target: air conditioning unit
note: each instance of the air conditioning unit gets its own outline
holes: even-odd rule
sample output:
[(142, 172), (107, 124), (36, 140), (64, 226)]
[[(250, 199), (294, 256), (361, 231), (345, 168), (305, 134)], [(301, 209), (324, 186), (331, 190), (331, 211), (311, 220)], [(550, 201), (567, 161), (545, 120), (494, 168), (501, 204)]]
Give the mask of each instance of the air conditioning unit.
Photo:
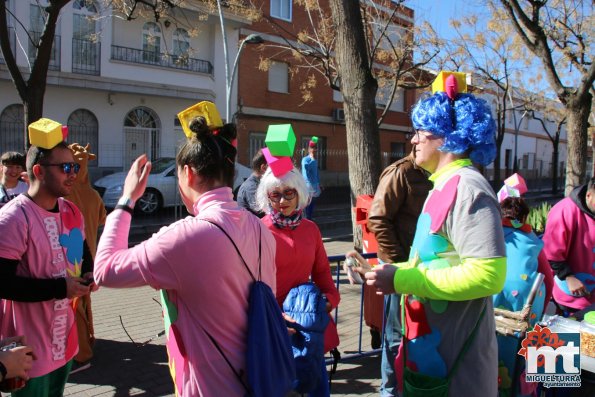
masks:
[(339, 121), (341, 122), (345, 121), (345, 117), (344, 110), (343, 108), (337, 108), (333, 109), (333, 118), (335, 121)]

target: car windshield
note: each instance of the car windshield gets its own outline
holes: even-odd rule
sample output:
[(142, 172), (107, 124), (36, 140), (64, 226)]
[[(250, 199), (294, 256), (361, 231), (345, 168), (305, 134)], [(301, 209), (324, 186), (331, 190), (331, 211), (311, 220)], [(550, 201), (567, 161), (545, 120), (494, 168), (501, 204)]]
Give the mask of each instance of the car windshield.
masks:
[(160, 158), (151, 162), (152, 166), (150, 174), (159, 174), (163, 172), (168, 168), (175, 163), (175, 159), (171, 158)]

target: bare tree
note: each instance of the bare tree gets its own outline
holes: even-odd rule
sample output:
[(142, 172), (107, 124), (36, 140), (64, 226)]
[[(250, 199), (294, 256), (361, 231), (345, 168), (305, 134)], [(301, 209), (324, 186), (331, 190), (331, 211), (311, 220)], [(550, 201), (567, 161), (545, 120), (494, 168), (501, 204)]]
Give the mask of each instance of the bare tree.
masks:
[[(534, 99), (526, 102), (525, 106), (525, 110), (529, 112), (531, 118), (539, 121), (551, 142), (553, 147), (552, 154), (552, 193), (558, 194), (558, 182), (559, 146), (562, 129), (567, 121), (567, 117), (566, 112), (561, 109), (560, 104), (544, 97), (543, 95), (532, 98)], [(555, 131), (551, 133), (551, 124), (555, 124)]]
[[(524, 58), (523, 48), (514, 38), (511, 26), (501, 23), (496, 15), (492, 15), (487, 24), (487, 30), (483, 24), (478, 23), (479, 17), (475, 15), (470, 15), (457, 20), (451, 20), (451, 25), (456, 33), (456, 38), (444, 44), (445, 63), (448, 69), (467, 71), (472, 71), (473, 75), (472, 83), (475, 89), (483, 89), (485, 93), (494, 98), (494, 103), (496, 110), (496, 118), (497, 134), (496, 139), (497, 153), (493, 165), (494, 171), (493, 186), (501, 186), (501, 148), (507, 129), (507, 118), (510, 112), (523, 107), (523, 98), (519, 91), (512, 92), (514, 86), (518, 85), (519, 77), (526, 69), (525, 63), (520, 60)], [(515, 173), (517, 164), (516, 158), (517, 154), (515, 149)]]
[[(518, 35), (529, 50), (539, 58), (545, 70), (546, 79), (567, 111), (567, 162), (565, 192), (567, 196), (573, 188), (581, 184), (585, 178), (586, 168), (588, 129), (588, 120), (592, 109), (595, 74), (595, 63), (593, 63), (592, 34), (593, 25), (592, 2), (585, 0), (499, 0)], [(569, 69), (576, 78), (572, 79), (562, 74)]]
[[(35, 58), (29, 62), (31, 68), (25, 73), (19, 68), (10, 44), (8, 20), (10, 16), (16, 23), (20, 23), (8, 9), (6, 1), (0, 1), (0, 46), (7, 67), (16, 89), (24, 107), (24, 121), (26, 126), (42, 117), (48, 70), (50, 62), (55, 33), (56, 25), (61, 9), (71, 1), (69, 0), (48, 0), (49, 5), (45, 8), (44, 18), (45, 22), (43, 31), (37, 41), (29, 32), (28, 39), (35, 48)], [(29, 140), (26, 127), (23, 132), (25, 145), (24, 150), (29, 148)]]

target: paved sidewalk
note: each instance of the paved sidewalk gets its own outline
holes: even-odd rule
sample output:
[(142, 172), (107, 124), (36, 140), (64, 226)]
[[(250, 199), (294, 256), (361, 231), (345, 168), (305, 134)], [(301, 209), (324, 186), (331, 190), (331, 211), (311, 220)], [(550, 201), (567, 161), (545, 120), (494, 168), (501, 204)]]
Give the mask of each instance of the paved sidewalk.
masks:
[[(164, 344), (164, 336), (156, 337), (163, 329), (163, 324), (158, 292), (148, 287), (121, 290), (104, 288), (93, 294), (93, 308), (96, 338), (95, 355), (90, 369), (70, 376), (65, 392), (65, 396), (173, 396), (173, 388), (167, 364), (167, 356)], [(370, 396), (378, 394), (380, 366), (379, 354), (363, 358), (346, 360), (340, 363), (332, 383), (332, 396)], [(342, 299), (339, 309), (338, 325), (341, 341), (339, 348), (343, 356), (356, 353), (359, 345), (359, 317), (361, 288), (357, 286), (350, 286), (342, 274), (340, 289)], [(352, 248), (351, 235), (340, 236), (338, 230), (333, 237), (325, 238), (325, 245), (328, 255), (341, 255)], [(367, 327), (363, 325), (362, 351), (369, 350), (369, 335)], [(142, 345), (135, 346), (126, 334), (123, 325), (135, 342)]]

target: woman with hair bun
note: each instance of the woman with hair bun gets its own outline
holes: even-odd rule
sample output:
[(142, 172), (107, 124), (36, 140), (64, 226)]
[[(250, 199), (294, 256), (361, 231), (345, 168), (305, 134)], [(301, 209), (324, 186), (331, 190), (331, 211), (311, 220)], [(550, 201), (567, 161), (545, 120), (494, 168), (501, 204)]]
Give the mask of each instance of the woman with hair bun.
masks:
[[(256, 217), (239, 207), (233, 199), (231, 188), (234, 174), (236, 128), (233, 124), (228, 124), (212, 132), (203, 117), (197, 117), (188, 124), (193, 136), (182, 146), (177, 156), (178, 185), (183, 202), (191, 216), (163, 228), (149, 239), (128, 249), (128, 236), (134, 204), (143, 194), (151, 167), (146, 155), (140, 156), (132, 165), (125, 182), (121, 199), (113, 212), (108, 216), (96, 255), (94, 276), (98, 285), (117, 288), (128, 288), (148, 285), (161, 291), (166, 328), (167, 345), (170, 368), (177, 396), (244, 396), (245, 390), (225, 360), (244, 377), (247, 371), (245, 362), (249, 290), (253, 281), (242, 260), (243, 259), (253, 274), (258, 274), (260, 262), (261, 279), (275, 291), (275, 241), (272, 235)], [(214, 338), (223, 354), (217, 348), (208, 335)], [(233, 246), (232, 240), (241, 254), (241, 258)], [(216, 225), (222, 228), (228, 234), (228, 238)]]

